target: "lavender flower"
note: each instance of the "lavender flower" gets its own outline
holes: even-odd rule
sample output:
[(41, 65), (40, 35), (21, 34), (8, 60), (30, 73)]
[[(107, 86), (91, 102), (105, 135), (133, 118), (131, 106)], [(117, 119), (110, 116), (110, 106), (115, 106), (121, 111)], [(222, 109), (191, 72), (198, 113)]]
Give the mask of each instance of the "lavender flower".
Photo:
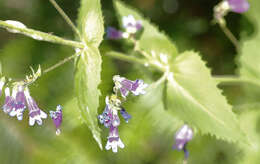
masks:
[(187, 125), (186, 124), (182, 126), (181, 129), (178, 130), (175, 135), (175, 145), (173, 145), (173, 149), (177, 149), (178, 151), (183, 150), (185, 154), (185, 158), (187, 159), (189, 155), (189, 153), (186, 148), (187, 143), (193, 138), (193, 132), (191, 128)]
[(109, 128), (111, 125), (111, 121), (113, 117), (112, 115), (112, 111), (108, 108), (108, 106), (107, 104), (102, 114), (98, 116), (98, 118), (101, 124), (102, 124), (107, 128)]
[(119, 137), (118, 130), (118, 128), (113, 126), (110, 126), (110, 129), (107, 143), (105, 148), (107, 149), (105, 150), (110, 150), (112, 147), (112, 151), (115, 153), (119, 152), (118, 151), (118, 147), (123, 148), (124, 148), (124, 144), (123, 143)]
[(106, 100), (106, 106), (102, 114), (98, 116), (98, 118), (101, 124), (104, 124), (105, 127), (108, 128), (113, 125), (114, 126), (119, 126), (120, 122), (119, 118), (117, 113), (118, 113), (117, 111), (121, 109), (117, 106), (120, 106), (121, 102), (120, 101), (118, 102), (116, 98), (114, 101), (113, 95), (109, 98), (107, 95)]
[(2, 90), (5, 83), (5, 77), (2, 77), (0, 80), (0, 97), (2, 94)]
[(134, 20), (136, 19), (132, 16), (134, 15), (127, 15), (129, 16), (124, 16), (122, 20), (123, 26), (126, 30), (127, 33), (131, 34), (135, 34), (137, 31), (142, 29), (142, 25), (141, 21)]
[(46, 119), (47, 118), (47, 114), (40, 109), (33, 98), (30, 95), (28, 88), (27, 89), (26, 87), (24, 92), (28, 107), (29, 111), (29, 125), (32, 126), (35, 124), (35, 120), (36, 121), (38, 125), (42, 125), (42, 119)]
[(123, 107), (120, 111), (120, 113), (125, 120), (127, 124), (130, 118), (131, 119), (132, 116), (128, 114), (124, 108)]
[(246, 12), (249, 8), (249, 4), (247, 0), (227, 0), (228, 3), (231, 11), (238, 13), (242, 13)]
[(51, 117), (56, 128), (56, 135), (60, 135), (61, 131), (60, 132), (60, 128), (62, 121), (62, 116), (63, 118), (62, 112), (62, 108), (59, 104), (56, 109), (56, 111), (50, 111), (50, 117)]
[(4, 104), (2, 108), (5, 113), (10, 113), (14, 108), (15, 110), (15, 104), (16, 92), (13, 92), (11, 97), (10, 92), (10, 90), (8, 86), (5, 90), (5, 100)]
[(145, 94), (145, 90), (144, 90), (148, 85), (143, 82), (143, 81), (138, 79), (134, 81), (129, 80), (123, 77), (118, 76), (120, 75), (115, 75), (113, 78), (115, 85), (115, 90), (120, 90), (122, 97), (126, 98), (127, 94), (128, 96), (129, 92), (131, 92), (136, 96), (141, 94)]
[(18, 85), (13, 88), (13, 94), (15, 93), (16, 97), (15, 95), (15, 108), (11, 111), (10, 111), (9, 115), (12, 117), (17, 116), (18, 121), (23, 119), (23, 113), (26, 108), (26, 101), (24, 93), (24, 86), (22, 85)]
[(131, 37), (135, 37), (135, 34), (143, 28), (141, 21), (137, 21), (132, 15), (127, 15), (129, 16), (125, 16), (122, 18), (123, 28), (125, 29), (124, 32), (118, 30), (112, 27), (108, 27), (107, 30), (107, 38), (110, 39), (115, 40), (123, 38), (127, 39), (127, 38)]
[(120, 31), (112, 27), (108, 27), (107, 30), (107, 38), (113, 40), (121, 39), (123, 37), (122, 34), (124, 34)]

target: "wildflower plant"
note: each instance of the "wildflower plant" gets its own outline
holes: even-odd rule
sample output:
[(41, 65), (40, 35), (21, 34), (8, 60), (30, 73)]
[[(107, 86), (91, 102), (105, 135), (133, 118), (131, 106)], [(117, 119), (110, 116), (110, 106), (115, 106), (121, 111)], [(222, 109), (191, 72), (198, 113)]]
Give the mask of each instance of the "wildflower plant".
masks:
[[(143, 82), (143, 81), (138, 79), (134, 81), (132, 81), (118, 75), (116, 75), (112, 77), (115, 85), (113, 88), (114, 94), (110, 95), (112, 96), (107, 96), (105, 102), (106, 102), (106, 106), (102, 114), (98, 116), (98, 118), (101, 124), (102, 124), (107, 128), (109, 128), (109, 134), (107, 143), (105, 148), (108, 150), (112, 148), (113, 153), (119, 152), (117, 147), (124, 148), (124, 145), (119, 136), (118, 127), (120, 124), (120, 120), (118, 114), (119, 114), (119, 112), (127, 124), (131, 118), (131, 116), (122, 106), (122, 101), (127, 101), (126, 100), (127, 95), (128, 96), (129, 92), (133, 93), (133, 95), (137, 96), (141, 94), (145, 94), (145, 89), (148, 85), (144, 83)], [(123, 100), (120, 99), (122, 96)]]
[[(213, 76), (198, 52), (188, 50), (180, 53), (173, 41), (155, 25), (141, 14), (119, 0), (114, 0), (113, 2), (118, 18), (120, 28), (104, 27), (104, 23), (100, 0), (81, 0), (77, 23), (77, 27), (54, 0), (49, 0), (72, 29), (76, 37), (70, 40), (52, 34), (31, 29), (19, 21), (9, 20), (0, 20), (0, 27), (4, 28), (9, 32), (22, 34), (35, 40), (59, 44), (71, 47), (76, 53), (52, 66), (42, 70), (40, 66), (36, 72), (32, 70), (32, 74), (21, 80), (11, 80), (2, 74), (0, 80), (0, 92), (5, 98), (2, 108), (3, 112), (22, 121), (27, 111), (30, 126), (45, 124), (45, 119), (49, 117), (55, 126), (57, 135), (61, 134), (61, 123), (66, 121), (62, 117), (73, 120), (73, 115), (66, 115), (66, 107), (57, 106), (56, 111), (49, 112), (35, 101), (36, 95), (30, 92), (29, 87), (37, 82), (37, 80), (47, 73), (69, 61), (74, 60), (74, 87), (77, 104), (73, 106), (79, 113), (79, 120), (86, 124), (100, 149), (112, 150), (115, 154), (119, 148), (125, 148), (124, 141), (127, 139), (120, 136), (121, 129), (120, 124), (122, 120), (130, 124), (132, 118), (131, 113), (133, 109), (124, 109), (124, 102), (128, 101), (129, 95), (143, 97), (150, 95), (151, 102), (155, 96), (158, 102), (155, 106), (161, 109), (159, 114), (152, 116), (156, 128), (150, 128), (155, 131), (168, 128), (167, 132), (176, 131), (174, 149), (184, 151), (184, 164), (188, 159), (189, 155), (187, 145), (195, 136), (209, 135), (227, 142), (238, 143), (244, 145), (249, 143), (245, 128), (241, 128), (241, 124), (238, 119), (239, 115), (232, 111), (232, 107), (228, 102), (218, 85), (229, 83), (247, 83), (259, 87), (260, 81), (259, 63), (260, 59), (258, 51), (253, 51), (259, 42), (259, 33), (251, 42), (247, 42), (242, 49), (238, 40), (233, 37), (227, 29), (224, 18), (228, 12), (245, 13), (248, 9), (248, 15), (256, 20), (258, 27), (260, 23), (255, 14), (260, 8), (259, 2), (254, 1), (249, 10), (249, 3), (245, 0), (224, 0), (215, 7), (213, 16), (215, 20), (235, 45), (238, 51), (243, 53), (239, 59), (239, 76), (224, 77), (220, 76)], [(113, 76), (113, 93), (105, 97), (105, 106), (103, 113), (97, 114), (100, 106), (101, 86), (106, 79), (101, 81), (102, 69), (110, 69), (102, 66), (104, 56), (128, 62), (144, 75), (136, 80), (130, 80), (126, 77), (118, 75)], [(106, 30), (106, 40), (117, 40), (123, 47), (125, 42), (120, 42), (120, 39), (125, 39), (134, 45), (125, 52), (108, 49), (100, 51)], [(106, 143), (103, 147), (101, 131), (99, 123), (109, 130)], [(148, 108), (146, 115), (153, 112), (153, 106), (149, 106), (150, 101), (145, 103), (144, 108)], [(176, 124), (187, 123), (180, 129), (175, 125), (169, 124), (170, 120), (177, 120)], [(85, 149), (76, 150), (85, 155)], [(64, 139), (71, 139), (69, 135)], [(88, 138), (89, 143), (94, 141)], [(139, 112), (144, 112), (142, 107)], [(158, 124), (159, 120), (164, 124)], [(71, 149), (77, 149), (72, 145)]]

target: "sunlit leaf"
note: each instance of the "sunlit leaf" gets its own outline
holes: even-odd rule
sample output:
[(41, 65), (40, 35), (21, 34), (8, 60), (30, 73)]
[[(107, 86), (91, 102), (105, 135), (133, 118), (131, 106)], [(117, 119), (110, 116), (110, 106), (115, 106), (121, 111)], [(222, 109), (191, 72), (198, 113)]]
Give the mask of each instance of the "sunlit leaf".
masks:
[(260, 14), (259, 9), (260, 11), (260, 1), (254, 1), (252, 0), (250, 3), (250, 8), (246, 15), (250, 21), (254, 24), (254, 33), (253, 33), (251, 38), (244, 38), (244, 41), (242, 45), (242, 51), (240, 56), (239, 59), (240, 68), (239, 69), (240, 75), (244, 78), (248, 79), (253, 80), (259, 83), (260, 81), (260, 53), (259, 49), (260, 41), (260, 32), (259, 34), (260, 26), (260, 19), (259, 21)]
[(85, 122), (92, 132), (94, 138), (98, 143), (101, 149), (102, 149), (102, 145), (100, 135), (100, 130), (98, 126), (97, 117), (98, 114), (97, 111), (99, 104), (99, 100), (100, 92), (98, 88), (99, 84), (101, 80), (100, 73), (101, 75), (101, 57), (98, 48), (94, 47), (89, 47), (87, 50), (83, 51), (83, 52), (76, 66), (75, 82), (76, 96), (77, 94), (78, 103), (81, 113), (82, 120)]
[(211, 76), (210, 71), (205, 65), (197, 53), (191, 51), (187, 51), (180, 55), (174, 62), (171, 67), (172, 73), (169, 74), (168, 79), (168, 101), (169, 111), (173, 113), (173, 115), (178, 117), (188, 123), (192, 126), (197, 127), (202, 134), (207, 134), (214, 135), (218, 138), (229, 141), (240, 141), (245, 142), (245, 138), (243, 133), (240, 129), (239, 124), (234, 113), (232, 112), (232, 108), (227, 102), (225, 98), (221, 93), (221, 91), (217, 88), (217, 84)]
[(104, 25), (103, 19), (100, 0), (81, 0), (81, 6), (79, 10), (78, 21), (78, 27), (83, 37), (82, 39), (87, 43), (89, 43), (94, 45), (97, 47), (101, 42), (103, 40), (104, 28), (103, 23)]

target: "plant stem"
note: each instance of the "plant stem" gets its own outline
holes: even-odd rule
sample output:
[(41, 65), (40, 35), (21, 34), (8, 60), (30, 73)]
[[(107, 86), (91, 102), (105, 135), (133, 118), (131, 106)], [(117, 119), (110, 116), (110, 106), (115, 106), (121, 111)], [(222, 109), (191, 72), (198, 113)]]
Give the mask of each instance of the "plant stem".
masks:
[(238, 53), (240, 52), (240, 47), (239, 42), (229, 29), (227, 27), (225, 24), (221, 24), (219, 23), (220, 26), (222, 30), (232, 43), (235, 47)]
[(80, 39), (81, 37), (80, 33), (79, 31), (70, 19), (62, 9), (56, 2), (55, 0), (49, 0), (56, 9), (68, 24), (70, 27), (71, 25), (71, 27), (74, 31), (79, 37)]
[(259, 82), (255, 80), (247, 79), (239, 77), (231, 76), (214, 76), (214, 79), (218, 82), (223, 84), (234, 83), (249, 83), (260, 87), (260, 82)]
[(71, 56), (66, 58), (52, 66), (48, 68), (43, 71), (43, 74), (45, 74), (55, 69), (60, 66), (73, 59), (79, 56), (81, 52), (77, 53)]
[(0, 20), (0, 27), (7, 29), (9, 32), (16, 33), (20, 33), (30, 37), (36, 40), (45, 41), (46, 41), (59, 44), (70, 46), (76, 48), (84, 48), (85, 46), (83, 43), (70, 40), (67, 40), (60, 37), (39, 31), (27, 28), (24, 28), (13, 25), (4, 21)]
[(111, 51), (112, 52), (108, 52), (106, 55), (114, 58), (129, 62), (140, 64), (147, 67), (147, 66), (151, 66), (158, 70), (162, 72), (165, 72), (166, 69), (152, 62), (147, 61), (142, 59), (136, 58), (137, 57), (127, 55), (122, 53)]

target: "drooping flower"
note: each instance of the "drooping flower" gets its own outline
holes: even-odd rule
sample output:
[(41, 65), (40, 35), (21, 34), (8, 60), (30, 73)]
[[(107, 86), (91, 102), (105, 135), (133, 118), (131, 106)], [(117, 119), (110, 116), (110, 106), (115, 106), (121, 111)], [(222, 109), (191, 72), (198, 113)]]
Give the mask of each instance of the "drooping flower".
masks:
[(131, 37), (135, 37), (136, 36), (135, 34), (143, 28), (141, 21), (137, 21), (132, 15), (127, 15), (129, 16), (125, 16), (122, 18), (122, 22), (124, 30), (121, 31), (116, 29), (112, 27), (108, 27), (107, 30), (107, 38), (110, 39), (115, 40), (124, 38), (127, 39)]
[(8, 87), (6, 88), (5, 89), (5, 100), (4, 104), (2, 108), (4, 112), (9, 114), (14, 108), (15, 110), (15, 104), (16, 92), (14, 92), (16, 91), (12, 92), (12, 96), (11, 97), (10, 88)]
[(59, 105), (56, 107), (56, 111), (50, 111), (50, 116), (53, 121), (54, 124), (56, 128), (56, 135), (60, 135), (61, 131), (60, 132), (60, 128), (62, 121), (63, 116), (62, 113), (62, 107), (63, 106)]
[(102, 114), (98, 116), (98, 118), (101, 124), (102, 124), (107, 128), (109, 128), (111, 125), (112, 115), (112, 111), (109, 109), (107, 105), (106, 106)]
[(144, 89), (148, 86), (148, 85), (143, 82), (143, 81), (138, 79), (134, 81), (129, 80), (123, 77), (118, 76), (120, 75), (115, 75), (113, 78), (115, 85), (115, 90), (120, 90), (122, 97), (126, 98), (127, 94), (128, 96), (129, 92), (131, 92), (136, 96), (141, 94), (145, 94), (146, 93)]
[(120, 111), (120, 113), (125, 120), (127, 124), (130, 118), (131, 120), (132, 116), (130, 114), (129, 115), (127, 111), (126, 113), (126, 111), (123, 107)]
[(107, 96), (106, 99), (106, 106), (102, 114), (98, 116), (98, 118), (101, 124), (102, 124), (107, 128), (108, 128), (113, 125), (114, 126), (119, 126), (120, 122), (119, 118), (117, 114), (118, 112), (116, 111), (120, 110), (120, 107), (119, 107), (121, 103), (119, 99), (119, 102), (118, 103), (118, 99), (114, 98), (113, 94), (111, 97)]
[(112, 147), (112, 151), (115, 153), (119, 152), (118, 151), (118, 147), (122, 148), (123, 150), (124, 146), (124, 145), (119, 136), (118, 131), (118, 127), (112, 126), (110, 126), (109, 130), (109, 134), (107, 143), (105, 148), (107, 149), (105, 150), (110, 150)]
[(176, 132), (175, 137), (175, 144), (173, 145), (173, 149), (179, 150), (177, 151), (183, 150), (185, 154), (185, 158), (187, 159), (189, 155), (189, 153), (187, 149), (186, 148), (187, 144), (193, 137), (193, 133), (192, 129), (189, 126), (185, 124), (186, 125), (184, 125)]
[(30, 95), (28, 87), (27, 89), (26, 87), (24, 92), (26, 100), (28, 106), (29, 112), (29, 125), (32, 126), (35, 124), (35, 120), (36, 121), (38, 125), (42, 125), (42, 119), (46, 119), (47, 118), (47, 114), (40, 109), (33, 98)]
[(135, 34), (137, 31), (142, 29), (142, 25), (141, 21), (134, 20), (136, 19), (132, 16), (134, 15), (127, 15), (129, 16), (124, 16), (122, 19), (123, 26), (125, 29), (127, 33), (131, 34)]
[(241, 13), (239, 14), (246, 12), (249, 8), (250, 6), (247, 0), (224, 0), (222, 1), (214, 7), (214, 17), (217, 22), (223, 25), (225, 24), (225, 20), (224, 18), (230, 10), (231, 11), (237, 13)]
[(238, 13), (242, 13), (246, 12), (249, 8), (250, 5), (249, 4), (247, 0), (227, 0), (228, 3), (231, 11)]
[(5, 83), (5, 77), (2, 77), (0, 80), (0, 97), (2, 94), (2, 90)]
[(120, 31), (112, 27), (108, 27), (106, 33), (107, 31), (107, 38), (113, 40), (121, 39), (123, 36), (123, 32)]
[(26, 101), (24, 91), (24, 86), (22, 85), (18, 85), (13, 88), (13, 93), (16, 93), (15, 100), (15, 108), (11, 111), (10, 111), (9, 115), (12, 117), (16, 116), (18, 120), (22, 120), (23, 118), (23, 114), (26, 108)]

